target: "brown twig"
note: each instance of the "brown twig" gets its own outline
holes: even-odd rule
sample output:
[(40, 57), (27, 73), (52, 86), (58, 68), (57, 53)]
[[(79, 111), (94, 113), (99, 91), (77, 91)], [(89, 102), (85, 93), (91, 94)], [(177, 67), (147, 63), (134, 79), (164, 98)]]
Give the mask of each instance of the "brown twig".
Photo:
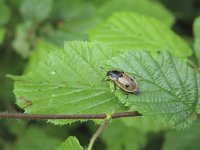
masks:
[[(15, 113), (8, 113), (2, 112), (4, 113), (0, 113), (0, 119), (4, 118), (19, 119), (35, 119), (39, 120), (46, 119), (105, 119), (107, 116), (107, 114), (33, 114)], [(112, 119), (122, 118), (123, 117), (127, 117), (142, 116), (142, 114), (141, 114), (136, 111), (134, 112), (121, 112), (112, 114)]]

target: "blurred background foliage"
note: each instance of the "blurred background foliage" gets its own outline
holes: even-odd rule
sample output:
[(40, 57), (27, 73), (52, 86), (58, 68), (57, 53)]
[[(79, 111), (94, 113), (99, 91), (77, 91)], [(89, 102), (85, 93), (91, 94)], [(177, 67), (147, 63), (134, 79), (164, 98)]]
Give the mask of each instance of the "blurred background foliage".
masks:
[[(19, 75), (32, 69), (37, 66), (35, 62), (40, 59), (52, 49), (57, 49), (63, 46), (63, 41), (74, 40), (89, 40), (88, 36), (90, 30), (97, 26), (115, 12), (128, 11), (135, 12), (154, 17), (173, 29), (176, 32), (188, 41), (192, 48), (193, 38), (193, 24), (194, 20), (200, 13), (200, 0), (194, 0), (108, 0), (41, 0), (0, 0), (0, 112), (24, 112), (15, 105), (15, 98), (12, 92), (13, 85), (11, 81), (4, 76), (7, 74), (14, 74)], [(199, 142), (200, 138), (200, 134), (199, 121), (195, 123), (191, 128), (184, 131), (175, 131), (162, 127), (151, 120), (137, 118), (135, 119), (125, 119), (112, 121), (108, 129), (104, 132), (102, 136), (95, 144), (94, 149), (100, 150), (104, 149), (113, 150), (135, 150), (139, 149), (150, 150), (173, 150), (186, 149), (195, 150), (200, 148)], [(0, 120), (0, 150), (24, 150), (31, 149), (35, 150), (54, 149), (70, 135), (76, 136), (84, 147), (88, 144), (91, 137), (97, 126), (90, 122), (82, 124), (78, 123), (73, 123), (72, 125), (60, 126), (56, 126), (43, 122), (28, 120), (29, 121), (15, 120)], [(192, 55), (191, 60), (196, 64), (197, 58)], [(194, 36), (199, 37), (199, 35)]]

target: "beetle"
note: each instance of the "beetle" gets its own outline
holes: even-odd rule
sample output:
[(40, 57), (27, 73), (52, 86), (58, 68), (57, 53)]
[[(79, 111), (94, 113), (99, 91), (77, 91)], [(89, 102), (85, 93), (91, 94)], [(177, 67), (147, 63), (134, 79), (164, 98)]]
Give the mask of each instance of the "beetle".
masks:
[(137, 82), (134, 77), (132, 77), (126, 73), (122, 72), (124, 71), (116, 70), (110, 70), (108, 71), (101, 67), (103, 69), (108, 72), (106, 73), (108, 74), (106, 74), (109, 79), (107, 80), (110, 80), (114, 82), (114, 84), (115, 88), (114, 93), (116, 89), (116, 85), (122, 89), (124, 91), (130, 93), (135, 93), (133, 94), (138, 95), (140, 94), (140, 90), (138, 85)]

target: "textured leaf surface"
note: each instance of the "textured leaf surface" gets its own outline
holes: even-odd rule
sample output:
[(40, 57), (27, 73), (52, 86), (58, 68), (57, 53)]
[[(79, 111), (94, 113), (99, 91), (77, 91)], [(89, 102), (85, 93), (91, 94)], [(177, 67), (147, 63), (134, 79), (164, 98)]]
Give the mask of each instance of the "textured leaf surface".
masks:
[[(64, 50), (61, 50), (52, 52), (38, 64), (37, 68), (29, 73), (23, 76), (15, 77), (16, 76), (11, 77), (15, 80), (14, 92), (17, 98), (17, 103), (20, 107), (25, 108), (26, 113), (58, 114), (81, 114), (104, 113), (111, 113), (117, 111), (124, 110), (124, 106), (119, 103), (117, 99), (111, 91), (107, 82), (101, 82), (105, 77), (105, 73), (100, 67), (105, 61), (113, 56), (115, 52), (103, 47), (98, 44), (79, 42), (66, 42)], [(51, 122), (53, 122), (56, 124), (64, 124), (68, 122), (68, 120), (55, 120)], [(25, 101), (26, 100), (32, 101), (32, 105), (27, 105)]]
[(199, 17), (195, 19), (194, 26), (193, 27), (195, 40), (194, 45), (194, 49), (196, 56), (198, 60), (199, 66), (200, 64), (200, 17)]
[(196, 150), (200, 149), (200, 130), (200, 121), (197, 121), (191, 126), (192, 127), (183, 131), (171, 131), (167, 133), (165, 138), (165, 142), (163, 146), (163, 150)]
[(104, 23), (100, 26), (93, 30), (90, 35), (90, 39), (93, 41), (97, 41), (105, 43), (110, 47), (122, 50), (126, 49), (141, 50), (151, 50), (152, 52), (161, 51), (169, 51), (173, 54), (180, 57), (187, 57), (191, 55), (192, 51), (188, 45), (177, 35), (166, 26), (157, 20), (153, 18), (138, 14), (132, 13), (117, 13), (112, 16)]
[(109, 63), (113, 68), (117, 68), (129, 73), (130, 75), (135, 76), (141, 90), (141, 94), (137, 96), (133, 94), (129, 94), (128, 98), (121, 92), (116, 92), (121, 102), (125, 103), (127, 105), (132, 107), (132, 110), (137, 110), (141, 113), (148, 116), (148, 115), (163, 121), (167, 124), (178, 128), (182, 128), (186, 127), (192, 123), (192, 121), (196, 119), (196, 113), (199, 113), (199, 97), (200, 75), (196, 71), (189, 67), (183, 62), (181, 60), (174, 57), (167, 52), (161, 52), (158, 58), (153, 58), (149, 52), (142, 52), (136, 51), (134, 52), (128, 52), (123, 55), (120, 55), (110, 60)]
[(110, 1), (106, 1), (98, 10), (98, 15), (108, 17), (115, 12), (130, 11), (140, 13), (145, 15), (154, 17), (159, 20), (163, 22), (165, 25), (170, 26), (174, 23), (174, 19), (173, 14), (168, 11), (161, 3), (153, 1), (145, 0), (108, 0)]
[(70, 138), (66, 138), (68, 139), (62, 143), (56, 150), (83, 150), (83, 149), (80, 144), (76, 137), (68, 137)]

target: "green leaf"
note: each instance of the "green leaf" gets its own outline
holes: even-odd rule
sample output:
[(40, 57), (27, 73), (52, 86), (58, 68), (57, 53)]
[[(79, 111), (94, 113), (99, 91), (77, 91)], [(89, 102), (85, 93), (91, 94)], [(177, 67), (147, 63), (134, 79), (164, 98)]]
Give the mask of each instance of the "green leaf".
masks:
[(145, 134), (139, 130), (133, 127), (128, 127), (120, 120), (113, 120), (112, 123), (110, 123), (108, 127), (103, 133), (101, 137), (106, 144), (108, 150), (122, 150), (122, 146), (124, 150), (136, 150), (144, 148), (145, 144), (146, 144), (147, 138)]
[(161, 3), (153, 1), (145, 0), (109, 0), (111, 1), (106, 1), (98, 10), (98, 15), (101, 16), (108, 17), (115, 12), (126, 11), (130, 11), (143, 14), (145, 15), (154, 17), (162, 22), (166, 25), (168, 26), (172, 26), (175, 20), (173, 14), (166, 9)]
[(7, 6), (3, 0), (0, 0), (0, 26), (5, 25), (9, 20), (11, 16), (11, 12), (9, 7)]
[(194, 41), (195, 39), (194, 44), (194, 48), (195, 54), (198, 60), (198, 64), (200, 65), (200, 16), (196, 18), (193, 26), (194, 34)]
[(139, 14), (131, 13), (116, 13), (107, 20), (107, 21), (100, 26), (93, 30), (90, 35), (90, 39), (93, 41), (97, 41), (102, 42), (113, 48), (123, 50), (129, 49), (134, 50), (151, 50), (152, 52), (161, 51), (168, 51), (177, 56), (184, 58), (190, 56), (192, 53), (192, 51), (188, 45), (177, 35), (167, 27), (157, 20), (156, 19)]
[[(27, 74), (22, 76), (12, 76), (15, 82), (14, 92), (17, 98), (17, 103), (20, 107), (25, 108), (25, 113), (52, 114), (79, 114), (108, 113), (112, 113), (116, 111), (123, 111), (127, 110), (123, 105), (119, 103), (117, 99), (111, 91), (107, 82), (101, 82), (105, 77), (105, 72), (100, 69), (104, 62), (110, 58), (118, 52), (111, 50), (104, 47), (99, 44), (83, 42), (67, 42), (65, 45), (64, 50), (54, 51), (42, 59), (36, 68)], [(69, 122), (69, 120), (52, 120), (56, 124), (64, 124)], [(23, 99), (26, 99), (32, 102), (32, 105), (26, 106)]]
[(25, 65), (25, 61), (18, 55), (15, 53), (11, 53), (10, 52), (9, 57), (5, 57), (6, 55), (5, 50), (7, 49), (2, 48), (2, 49), (0, 48), (1, 55), (0, 56), (0, 86), (0, 104), (1, 102), (0, 109), (2, 111), (7, 111), (8, 108), (4, 106), (6, 106), (9, 104), (14, 107), (15, 99), (13, 92), (12, 94), (13, 88), (13, 84), (11, 80), (7, 78), (6, 79), (6, 74), (19, 74), (24, 66)]
[(68, 136), (67, 140), (62, 143), (56, 150), (83, 150), (83, 148), (80, 144), (76, 137), (71, 137), (73, 136), (69, 137)]
[(200, 93), (199, 91), (200, 83), (200, 74), (188, 66), (182, 61), (179, 59), (174, 57), (167, 52), (161, 52), (157, 58), (152, 57), (149, 52), (142, 52), (136, 51), (134, 52), (128, 52), (122, 55), (113, 58), (109, 61), (109, 65), (113, 68), (121, 69), (126, 72), (132, 76), (135, 76), (141, 90), (141, 94), (137, 96), (133, 94), (129, 94), (128, 98), (120, 91), (116, 92), (117, 95), (120, 101), (131, 107), (131, 110), (136, 110), (145, 115), (146, 116), (152, 117), (167, 124), (169, 126), (179, 128), (184, 128), (192, 124), (193, 121), (197, 119), (196, 113), (200, 113), (199, 97)]
[(23, 134), (22, 134), (14, 146), (14, 149), (17, 150), (50, 150), (55, 150), (57, 146), (58, 146), (61, 141), (60, 139), (53, 137), (50, 136), (43, 132), (44, 131), (40, 128), (35, 127), (31, 127)]
[(111, 15), (116, 11), (133, 11), (138, 12), (143, 14), (147, 14), (160, 20), (166, 24), (170, 26), (173, 24), (174, 20), (172, 14), (163, 7), (160, 3), (156, 2), (151, 2), (144, 0), (128, 0), (120, 1), (122, 0), (104, 1), (106, 2), (100, 1), (101, 4), (97, 4), (93, 1), (73, 0), (57, 0), (53, 8), (52, 13), (50, 19), (57, 24), (57, 30), (50, 30), (50, 32), (46, 32), (48, 39), (59, 45), (63, 45), (63, 40), (87, 40), (89, 31), (101, 22), (106, 18)]
[(21, 6), (20, 9), (20, 11), (24, 19), (27, 20), (32, 21), (34, 23), (38, 23), (48, 18), (50, 15), (52, 8), (53, 4), (53, 0), (41, 0), (43, 1), (37, 0), (24, 0), (24, 1)]
[(183, 131), (171, 131), (167, 133), (165, 138), (165, 142), (163, 146), (163, 150), (196, 150), (200, 148), (200, 129), (200, 121), (197, 121), (191, 126), (192, 127)]
[(6, 30), (4, 28), (0, 28), (0, 46), (3, 42)]

